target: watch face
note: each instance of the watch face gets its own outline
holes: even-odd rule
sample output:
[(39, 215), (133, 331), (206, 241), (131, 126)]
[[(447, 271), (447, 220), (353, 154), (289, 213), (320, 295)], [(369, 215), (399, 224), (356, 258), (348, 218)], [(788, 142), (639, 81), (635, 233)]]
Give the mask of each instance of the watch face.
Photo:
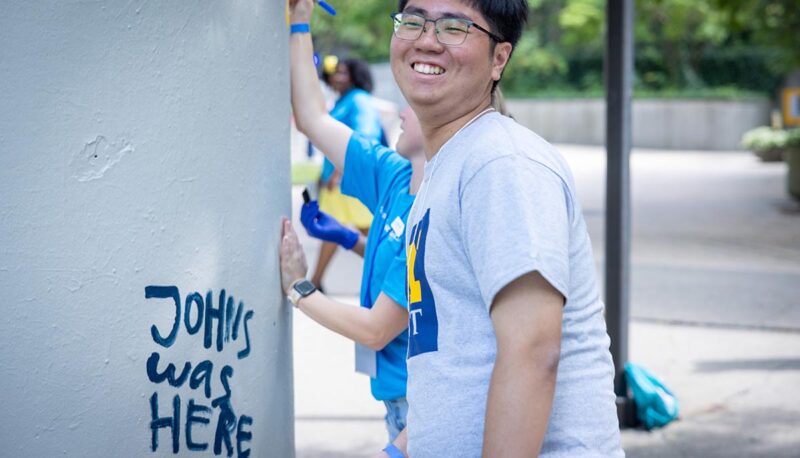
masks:
[(314, 292), (316, 288), (310, 281), (306, 280), (297, 283), (293, 288), (304, 297)]

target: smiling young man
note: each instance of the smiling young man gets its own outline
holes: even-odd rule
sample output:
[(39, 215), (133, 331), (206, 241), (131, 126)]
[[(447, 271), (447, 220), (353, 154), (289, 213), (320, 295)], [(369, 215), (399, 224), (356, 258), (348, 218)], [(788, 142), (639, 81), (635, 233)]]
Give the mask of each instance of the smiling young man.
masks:
[(622, 457), (613, 390), (613, 367), (597, 283), (591, 246), (569, 168), (556, 150), (534, 133), (491, 110), (492, 95), (524, 27), (528, 13), (526, 0), (400, 0), (391, 47), (391, 64), (395, 79), (420, 121), (428, 155), (423, 182), (409, 216), (407, 236), (409, 309), (408, 392), (409, 410), (407, 431), (385, 453), (399, 457), (400, 450), (413, 457), (510, 457), (521, 456)]

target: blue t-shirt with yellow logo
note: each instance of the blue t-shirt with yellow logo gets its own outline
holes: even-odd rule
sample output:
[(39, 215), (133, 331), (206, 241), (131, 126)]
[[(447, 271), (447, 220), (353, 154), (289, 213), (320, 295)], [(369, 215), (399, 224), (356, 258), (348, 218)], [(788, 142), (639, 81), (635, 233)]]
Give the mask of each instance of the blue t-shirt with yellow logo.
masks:
[[(371, 308), (381, 292), (407, 309), (406, 288), (406, 271), (405, 228), (409, 212), (415, 197), (409, 194), (409, 186), (412, 172), (410, 162), (393, 151), (354, 132), (348, 144), (341, 187), (343, 193), (359, 199), (374, 215), (366, 245), (360, 299), (361, 306)], [(408, 336), (403, 332), (377, 353), (377, 376), (371, 379), (372, 395), (379, 400), (390, 400), (405, 397), (407, 377), (406, 360)]]
[[(362, 89), (354, 88), (343, 95), (336, 101), (334, 107), (330, 110), (330, 115), (367, 139), (379, 141), (383, 146), (388, 144), (381, 122), (380, 114), (373, 104), (372, 97), (368, 92)], [(333, 164), (325, 157), (321, 177), (323, 183), (327, 181), (334, 170)]]

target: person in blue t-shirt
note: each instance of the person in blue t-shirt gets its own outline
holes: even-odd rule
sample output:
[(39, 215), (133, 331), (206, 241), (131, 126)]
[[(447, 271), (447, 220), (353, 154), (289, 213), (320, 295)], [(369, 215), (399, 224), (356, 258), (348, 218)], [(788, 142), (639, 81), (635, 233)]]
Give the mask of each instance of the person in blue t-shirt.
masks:
[[(331, 116), (367, 139), (379, 141), (384, 146), (388, 145), (379, 114), (371, 94), (373, 83), (369, 65), (362, 60), (350, 58), (340, 60), (335, 56), (328, 56), (324, 59), (322, 79), (328, 86), (340, 95), (330, 112)], [(335, 218), (342, 224), (359, 229), (365, 235), (372, 222), (372, 214), (364, 205), (355, 198), (342, 194), (340, 190), (341, 171), (336, 169), (331, 161), (325, 158), (319, 182), (319, 204), (321, 209)], [(338, 245), (334, 243), (323, 241), (311, 281), (321, 289), (324, 274), (337, 249)]]
[[(401, 113), (403, 131), (395, 152), (355, 132), (326, 112), (322, 93), (317, 82), (312, 57), (314, 48), (308, 33), (293, 33), (291, 39), (291, 63), (292, 103), (297, 126), (343, 173), (341, 184), (342, 191), (359, 199), (374, 215), (368, 238), (346, 227), (319, 209), (316, 201), (305, 204), (301, 212), (301, 220), (312, 236), (339, 244), (363, 256), (364, 264), (360, 299), (361, 307), (353, 307), (334, 301), (312, 287), (298, 290), (297, 285), (306, 284), (307, 265), (301, 246), (290, 222), (284, 218), (280, 260), (283, 288), (297, 308), (322, 325), (354, 341), (370, 350), (358, 352), (365, 368), (372, 371), (371, 390), (374, 397), (387, 405), (386, 420), (390, 441), (405, 427), (406, 401), (407, 312), (405, 226), (415, 193), (423, 177), (424, 158), (419, 123), (410, 108)], [(292, 8), (293, 21), (297, 12)]]

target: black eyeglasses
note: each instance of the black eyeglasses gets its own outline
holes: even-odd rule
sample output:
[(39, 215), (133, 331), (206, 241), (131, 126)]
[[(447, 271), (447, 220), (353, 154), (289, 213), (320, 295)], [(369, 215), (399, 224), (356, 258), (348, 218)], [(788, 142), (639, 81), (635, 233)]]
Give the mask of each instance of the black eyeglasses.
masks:
[(429, 22), (433, 22), (436, 38), (440, 44), (450, 46), (457, 46), (463, 44), (469, 32), (470, 27), (474, 27), (479, 30), (485, 33), (492, 39), (499, 43), (503, 42), (503, 39), (472, 21), (467, 19), (443, 17), (435, 20), (426, 18), (417, 14), (409, 13), (395, 13), (391, 15), (394, 21), (394, 33), (397, 38), (409, 41), (414, 41), (418, 39), (425, 30), (425, 25)]

